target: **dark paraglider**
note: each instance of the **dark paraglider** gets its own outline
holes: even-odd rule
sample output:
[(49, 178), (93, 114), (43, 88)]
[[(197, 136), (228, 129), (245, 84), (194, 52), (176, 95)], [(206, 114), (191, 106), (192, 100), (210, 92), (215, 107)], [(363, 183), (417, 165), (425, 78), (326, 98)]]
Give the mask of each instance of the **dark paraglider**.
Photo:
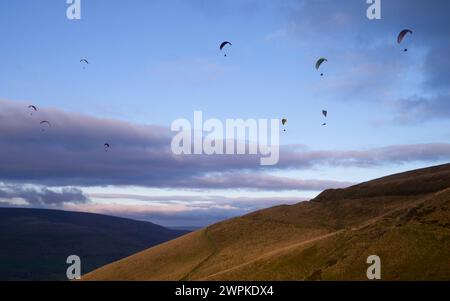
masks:
[[(225, 41), (221, 43), (219, 49), (220, 47), (220, 51), (224, 51), (223, 50), (227, 45), (232, 46), (232, 45), (229, 41)], [(225, 52), (224, 56), (226, 57), (227, 55)]]
[[(322, 58), (318, 59), (318, 60), (315, 65), (316, 70), (319, 70), (320, 67), (323, 63), (329, 61), (325, 58)], [(325, 74), (321, 73), (321, 77), (322, 76)]]
[[(287, 123), (289, 121), (285, 118), (283, 118), (282, 120), (282, 124), (284, 127)], [(286, 129), (283, 129), (284, 132), (286, 132)]]
[(81, 59), (80, 62), (81, 63), (83, 64), (83, 69), (85, 69), (87, 64), (88, 65), (89, 65), (89, 61), (86, 59)]
[[(401, 44), (405, 38), (408, 34), (413, 34), (412, 30), (408, 29), (405, 29), (401, 31), (398, 36), (397, 39), (398, 44)], [(406, 48), (405, 47), (404, 52), (406, 52), (409, 50)]]
[(37, 112), (37, 107), (33, 105), (29, 105), (28, 108), (29, 109), (31, 110), (30, 115), (32, 116), (34, 112)]
[[(328, 115), (328, 111), (326, 110), (322, 110), (322, 114), (326, 119)], [(325, 121), (322, 125), (322, 126), (326, 126), (327, 124)]]
[(45, 132), (46, 129), (51, 127), (51, 123), (49, 121), (45, 120), (40, 122), (41, 130), (41, 131)]

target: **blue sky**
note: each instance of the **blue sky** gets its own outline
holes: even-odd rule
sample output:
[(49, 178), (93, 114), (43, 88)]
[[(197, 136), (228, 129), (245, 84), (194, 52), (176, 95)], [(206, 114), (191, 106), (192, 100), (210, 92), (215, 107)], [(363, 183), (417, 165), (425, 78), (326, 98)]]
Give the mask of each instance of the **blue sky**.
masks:
[[(5, 0), (0, 3), (0, 26), (2, 67), (0, 71), (0, 98), (5, 111), (2, 121), (19, 118), (20, 108), (32, 103), (50, 114), (88, 118), (85, 124), (96, 124), (108, 119), (117, 127), (125, 121), (135, 139), (133, 127), (148, 126), (150, 131), (166, 128), (177, 118), (192, 119), (194, 110), (202, 110), (206, 118), (289, 118), (287, 132), (281, 136), (283, 146), (302, 145), (309, 152), (330, 151), (329, 156), (337, 159), (311, 164), (294, 165), (270, 170), (251, 169), (249, 177), (260, 175), (278, 177), (284, 186), (286, 179), (331, 181), (353, 183), (400, 171), (448, 162), (448, 144), (450, 137), (449, 50), (450, 22), (447, 16), (450, 6), (449, 1), (382, 1), (382, 20), (369, 21), (366, 17), (367, 5), (364, 0), (328, 1), (182, 0), (156, 1), (82, 0), (82, 20), (71, 21), (66, 18), (67, 5), (64, 0)], [(66, 166), (63, 183), (50, 175), (61, 167), (51, 165), (43, 147), (48, 141), (34, 141), (42, 150), (41, 163), (17, 170), (7, 167), (1, 174), (5, 203), (10, 204), (14, 188), (25, 183), (41, 193), (46, 186), (61, 192), (62, 187), (74, 186), (91, 200), (62, 206), (83, 210), (105, 210), (107, 205), (136, 204), (126, 194), (167, 197), (186, 196), (182, 202), (158, 201), (158, 214), (150, 214), (144, 209), (123, 208), (109, 213), (153, 220), (166, 225), (202, 224), (276, 203), (290, 203), (316, 195), (321, 189), (264, 189), (253, 183), (244, 188), (229, 184), (225, 187), (186, 187), (175, 181), (171, 170), (150, 175), (142, 171), (142, 176), (151, 183), (140, 180), (117, 181), (118, 176), (111, 174), (111, 182), (79, 180), (83, 175)], [(221, 159), (209, 158), (210, 166), (187, 176), (207, 176), (213, 171), (218, 178), (230, 176), (220, 173)], [(406, 27), (415, 31), (401, 46), (396, 43), (397, 34)], [(324, 78), (313, 68), (318, 57), (326, 57), (329, 61), (323, 65)], [(217, 47), (224, 39), (233, 42), (225, 58)], [(354, 164), (354, 152), (364, 152), (365, 163)], [(17, 135), (25, 135), (20, 143), (29, 144), (31, 138), (19, 130), (26, 128), (18, 124)], [(17, 141), (6, 134), (2, 144), (12, 148)], [(208, 198), (201, 209), (191, 206), (196, 198)], [(322, 108), (329, 110), (328, 127), (323, 127)], [(233, 168), (232, 173), (249, 173), (249, 165)], [(156, 200), (139, 201), (139, 206), (155, 206)], [(84, 70), (79, 61), (85, 57), (91, 64)], [(97, 197), (105, 193), (123, 196), (114, 198)], [(68, 137), (62, 126), (58, 137)], [(68, 161), (74, 153), (64, 148)], [(60, 147), (61, 140), (55, 138), (51, 142)], [(154, 170), (156, 162), (151, 161), (148, 170)], [(70, 132), (79, 139), (86, 139), (81, 134)], [(108, 140), (116, 134), (111, 130)], [(75, 119), (72, 129), (79, 126)], [(49, 206), (45, 201), (37, 205)], [(315, 158), (319, 155), (307, 153)]]

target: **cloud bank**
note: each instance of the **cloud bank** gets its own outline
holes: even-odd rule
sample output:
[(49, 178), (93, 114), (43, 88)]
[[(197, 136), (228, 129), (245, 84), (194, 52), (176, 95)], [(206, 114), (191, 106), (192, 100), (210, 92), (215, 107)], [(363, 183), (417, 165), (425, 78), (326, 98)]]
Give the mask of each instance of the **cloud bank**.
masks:
[[(406, 145), (397, 145), (361, 150), (310, 150), (305, 147), (293, 146), (282, 146), (279, 165), (271, 167), (263, 167), (259, 165), (259, 157), (254, 155), (222, 155), (216, 156), (198, 155), (178, 156), (171, 154), (170, 143), (174, 134), (164, 127), (138, 125), (110, 119), (102, 119), (51, 109), (41, 108), (34, 116), (29, 115), (25, 104), (14, 102), (0, 101), (0, 164), (0, 180), (6, 182), (29, 183), (51, 186), (80, 186), (131, 185), (160, 188), (212, 189), (231, 189), (306, 190), (317, 191), (332, 187), (345, 187), (353, 183), (322, 180), (302, 180), (270, 175), (271, 171), (308, 169), (320, 166), (339, 167), (362, 167), (415, 162), (438, 162), (450, 160), (450, 143), (437, 143)], [(49, 120), (53, 125), (43, 132), (39, 125), (39, 120)], [(105, 152), (103, 145), (107, 141), (111, 146), (109, 151)]]
[(4, 206), (19, 205), (23, 205), (33, 207), (59, 207), (68, 204), (85, 204), (89, 202), (89, 198), (83, 193), (81, 189), (72, 187), (65, 187), (57, 191), (42, 187), (36, 187), (20, 185), (14, 185), (0, 184), (0, 200)]

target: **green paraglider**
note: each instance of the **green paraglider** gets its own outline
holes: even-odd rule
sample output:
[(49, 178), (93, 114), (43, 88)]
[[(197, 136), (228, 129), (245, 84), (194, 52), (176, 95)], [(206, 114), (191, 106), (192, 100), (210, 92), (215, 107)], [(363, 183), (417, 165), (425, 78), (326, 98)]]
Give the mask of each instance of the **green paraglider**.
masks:
[[(287, 123), (289, 121), (285, 118), (284, 117), (281, 121), (281, 122), (284, 127)], [(286, 129), (285, 129), (282, 131), (286, 132)]]
[[(318, 59), (318, 60), (315, 65), (316, 70), (320, 70), (319, 69), (323, 63), (329, 61), (325, 58), (322, 58)], [(321, 73), (321, 77), (322, 76), (325, 74)]]

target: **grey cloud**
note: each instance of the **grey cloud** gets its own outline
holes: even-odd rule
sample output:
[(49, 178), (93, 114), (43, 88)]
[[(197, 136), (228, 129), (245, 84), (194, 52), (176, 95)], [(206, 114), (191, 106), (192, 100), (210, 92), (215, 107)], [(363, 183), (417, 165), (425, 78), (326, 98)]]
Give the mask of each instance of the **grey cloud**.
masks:
[(280, 159), (280, 165), (285, 168), (301, 164), (304, 166), (324, 165), (335, 166), (354, 166), (358, 167), (379, 166), (391, 163), (400, 164), (410, 162), (437, 162), (448, 161), (450, 158), (450, 144), (446, 143), (430, 143), (427, 144), (396, 145), (365, 150), (337, 151), (306, 151), (300, 154), (288, 153)]
[(403, 99), (399, 100), (395, 103), (397, 110), (397, 114), (392, 122), (399, 124), (414, 124), (432, 120), (446, 119), (450, 119), (450, 94), (445, 95), (440, 95), (428, 98), (415, 96), (408, 99)]
[(428, 53), (423, 67), (426, 78), (424, 83), (426, 88), (435, 89), (439, 91), (444, 91), (448, 93), (450, 92), (450, 85), (449, 81), (450, 77), (450, 43), (431, 49)]
[[(207, 225), (265, 208), (276, 206), (281, 204), (288, 205), (298, 203), (309, 199), (302, 197), (231, 197), (208, 195), (186, 196), (155, 196), (120, 194), (100, 194), (96, 193), (88, 195), (93, 199), (98, 199), (119, 200), (128, 199), (142, 201), (141, 205), (130, 206), (124, 205), (86, 206), (76, 206), (75, 210), (87, 211), (119, 216), (141, 220), (148, 220), (162, 225), (171, 227), (178, 226), (194, 226), (198, 227)], [(164, 211), (155, 209), (152, 205), (153, 202), (162, 203), (166, 208)], [(180, 205), (184, 206), (183, 210), (172, 211), (169, 207)], [(65, 208), (69, 210), (74, 210), (74, 206)]]
[[(416, 43), (423, 45), (441, 43), (450, 31), (448, 15), (450, 4), (447, 0), (433, 0), (429, 1), (413, 0), (382, 1), (382, 20), (369, 21), (366, 16), (366, 11), (369, 6), (366, 1), (354, 0), (339, 1), (327, 0), (304, 1), (298, 0), (296, 5), (291, 5), (291, 14), (286, 23), (291, 25), (291, 34), (296, 35), (300, 38), (310, 37), (312, 39), (319, 34), (333, 33), (330, 43), (334, 43), (337, 36), (349, 40), (356, 40), (367, 46), (373, 46), (373, 42), (378, 39), (383, 39), (392, 35), (394, 42), (398, 32), (406, 27), (414, 30), (418, 34), (414, 38)], [(340, 45), (327, 45), (329, 46), (340, 47)]]
[[(305, 197), (229, 197), (221, 195), (205, 195), (205, 194), (186, 196), (185, 195), (181, 196), (177, 195), (173, 196), (167, 195), (161, 196), (134, 194), (112, 193), (91, 193), (86, 195), (92, 199), (119, 200), (133, 200), (142, 202), (142, 204), (150, 204), (155, 203), (169, 205), (173, 205), (182, 204), (187, 205), (192, 208), (201, 209), (210, 209), (213, 207), (219, 207), (223, 208), (227, 207), (236, 209), (249, 210), (249, 211), (281, 204), (291, 204), (309, 200)], [(108, 206), (103, 207), (108, 209)]]
[(424, 80), (422, 88), (426, 96), (414, 95), (408, 98), (404, 98), (393, 102), (396, 114), (392, 121), (397, 124), (417, 124), (435, 120), (450, 119), (450, 85), (449, 81), (450, 75), (450, 59), (448, 55), (450, 52), (450, 44), (447, 43), (430, 49), (423, 65)]
[(63, 188), (59, 191), (52, 190), (44, 187), (29, 187), (21, 185), (12, 185), (4, 184), (0, 186), (0, 200), (3, 200), (3, 206), (14, 204), (8, 201), (19, 199), (27, 202), (27, 206), (36, 207), (41, 207), (54, 206), (58, 207), (67, 203), (78, 203), (80, 204), (87, 203), (89, 200), (79, 188), (67, 187)]
[(345, 188), (355, 183), (341, 181), (321, 180), (307, 180), (295, 179), (284, 177), (253, 173), (226, 172), (224, 173), (195, 177), (191, 179), (176, 181), (174, 183), (177, 187), (192, 188), (194, 185), (196, 188), (217, 189), (255, 189), (276, 191), (280, 190), (294, 190), (317, 191), (321, 191), (328, 188)]
[[(437, 162), (450, 159), (450, 144), (435, 144), (401, 145), (357, 151), (317, 151), (295, 146), (285, 146), (281, 148), (279, 165), (271, 167), (261, 167), (258, 155), (235, 155), (213, 156), (200, 155), (184, 156), (174, 156), (171, 151), (170, 144), (173, 134), (166, 128), (154, 126), (143, 126), (112, 120), (101, 119), (75, 114), (41, 108), (36, 116), (29, 116), (25, 104), (1, 101), (0, 122), (0, 180), (20, 183), (24, 182), (52, 186), (75, 186), (132, 185), (151, 187), (178, 188), (227, 188), (282, 189), (301, 189), (310, 190), (321, 189), (328, 185), (334, 187), (349, 184), (340, 182), (309, 180), (298, 180), (257, 174), (274, 170), (311, 168), (319, 165), (338, 166), (362, 166), (392, 164), (411, 162)], [(53, 126), (45, 132), (40, 131), (39, 121), (43, 119), (51, 120)], [(107, 141), (112, 145), (107, 154), (102, 145)]]

